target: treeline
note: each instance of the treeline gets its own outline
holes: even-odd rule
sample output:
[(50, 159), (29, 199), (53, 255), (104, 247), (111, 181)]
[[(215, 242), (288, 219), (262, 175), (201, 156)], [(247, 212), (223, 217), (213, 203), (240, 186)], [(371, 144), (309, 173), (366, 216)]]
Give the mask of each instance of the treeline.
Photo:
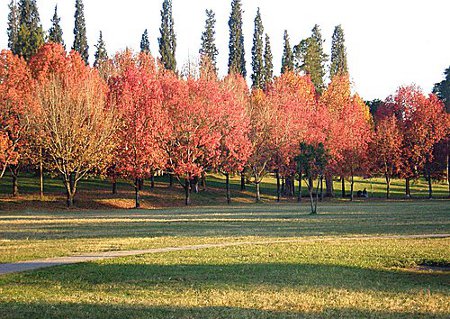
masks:
[[(39, 167), (41, 178), (44, 171), (61, 176), (66, 189), (68, 206), (73, 205), (79, 181), (90, 175), (106, 176), (114, 182), (119, 177), (132, 181), (136, 194), (136, 207), (139, 207), (139, 190), (143, 179), (154, 179), (155, 174), (162, 172), (179, 181), (185, 190), (186, 204), (190, 204), (190, 191), (207, 172), (220, 172), (226, 176), (227, 200), (231, 201), (229, 175), (240, 174), (243, 189), (248, 182), (256, 185), (256, 200), (260, 200), (259, 185), (267, 174), (274, 173), (277, 178), (278, 201), (282, 195), (280, 181), (285, 180), (285, 195), (294, 196), (296, 192), (295, 181), (304, 181), (312, 199), (313, 195), (334, 196), (332, 181), (334, 176), (351, 180), (350, 198), (353, 199), (353, 176), (385, 176), (387, 199), (391, 178), (396, 177), (405, 178), (405, 194), (410, 197), (409, 182), (423, 175), (429, 182), (429, 195), (432, 196), (432, 180), (448, 180), (449, 156), (449, 116), (444, 107), (448, 79), (436, 85), (436, 91), (443, 101), (433, 94), (426, 97), (416, 86), (402, 87), (384, 101), (371, 105), (373, 112), (358, 94), (352, 94), (348, 73), (342, 29), (337, 27), (333, 40), (330, 83), (325, 85), (324, 64), (327, 58), (323, 51), (319, 27), (315, 27), (311, 36), (292, 50), (286, 32), (282, 74), (274, 78), (271, 66), (270, 39), (264, 35), (259, 10), (255, 22), (252, 87), (248, 88), (244, 78), (245, 72), (240, 1), (233, 0), (230, 21), (230, 73), (223, 79), (218, 78), (215, 58), (217, 51), (214, 45), (214, 14), (209, 10), (202, 46), (200, 66), (190, 65), (184, 72), (178, 73), (174, 56), (176, 44), (170, 0), (163, 3), (160, 45), (161, 57), (156, 61), (150, 54), (147, 31), (143, 36), (139, 55), (127, 50), (109, 59), (103, 44), (99, 44), (94, 68), (87, 63), (87, 41), (75, 40), (86, 49), (67, 52), (64, 45), (55, 41), (39, 45), (27, 56), (22, 50), (25, 44), (0, 53), (0, 159), (1, 177), (8, 168), (13, 176), (13, 191), (18, 194), (18, 176), (25, 167)], [(31, 22), (20, 19), (19, 33), (35, 35)], [(26, 3), (35, 8), (35, 0), (22, 0), (20, 14), (25, 16)], [(78, 18), (78, 29), (85, 31), (84, 18)], [(82, 12), (82, 2), (77, 0), (77, 16)]]

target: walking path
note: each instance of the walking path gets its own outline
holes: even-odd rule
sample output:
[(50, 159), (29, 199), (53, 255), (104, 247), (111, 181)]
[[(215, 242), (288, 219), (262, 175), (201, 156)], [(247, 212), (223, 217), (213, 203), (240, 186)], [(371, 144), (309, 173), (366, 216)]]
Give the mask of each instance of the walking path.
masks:
[(176, 251), (184, 251), (237, 246), (248, 245), (262, 245), (282, 243), (315, 242), (313, 241), (347, 240), (364, 240), (387, 239), (411, 239), (434, 238), (445, 238), (450, 237), (450, 234), (424, 234), (422, 235), (397, 235), (354, 237), (305, 238), (278, 240), (252, 241), (234, 242), (211, 244), (206, 244), (186, 246), (174, 247), (158, 248), (142, 250), (116, 251), (89, 253), (80, 255), (41, 259), (4, 264), (0, 264), (0, 275), (16, 273), (50, 267), (64, 265), (96, 261), (100, 260), (139, 255), (162, 253)]

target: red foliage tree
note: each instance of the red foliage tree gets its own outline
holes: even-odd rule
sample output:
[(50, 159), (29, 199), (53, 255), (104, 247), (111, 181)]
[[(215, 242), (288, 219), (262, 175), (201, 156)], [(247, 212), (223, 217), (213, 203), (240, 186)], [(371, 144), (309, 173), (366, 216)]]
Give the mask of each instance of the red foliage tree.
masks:
[(443, 103), (434, 95), (426, 96), (415, 86), (400, 87), (394, 96), (389, 97), (377, 111), (377, 117), (381, 118), (392, 115), (396, 117), (403, 137), (402, 153), (402, 166), (400, 174), (406, 181), (405, 193), (407, 197), (411, 197), (410, 190), (410, 180), (418, 177), (423, 170), (425, 163), (432, 161), (434, 145), (444, 137), (448, 128), (447, 116), (445, 112)]
[(109, 101), (117, 109), (120, 121), (117, 139), (115, 170), (122, 176), (133, 180), (135, 191), (135, 207), (140, 208), (139, 181), (153, 174), (156, 169), (163, 168), (166, 162), (166, 158), (162, 148), (168, 128), (166, 124), (167, 117), (163, 114), (162, 107), (163, 93), (154, 62), (150, 55), (144, 54), (134, 56), (128, 51), (115, 57), (115, 64), (119, 70), (118, 75), (110, 79)]

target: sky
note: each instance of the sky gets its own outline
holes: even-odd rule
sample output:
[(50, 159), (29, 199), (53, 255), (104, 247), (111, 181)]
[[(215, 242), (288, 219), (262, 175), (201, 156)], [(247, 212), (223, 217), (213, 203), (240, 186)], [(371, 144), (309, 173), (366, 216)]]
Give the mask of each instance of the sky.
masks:
[[(324, 50), (330, 55), (332, 34), (336, 25), (341, 24), (344, 29), (350, 75), (354, 90), (367, 100), (383, 99), (392, 94), (402, 85), (417, 84), (428, 94), (435, 83), (442, 80), (444, 70), (450, 66), (450, 40), (448, 42), (450, 1), (446, 0), (320, 0), (306, 1), (284, 0), (242, 0), (247, 71), (251, 73), (251, 50), (256, 10), (260, 7), (265, 32), (270, 35), (274, 61), (275, 75), (280, 74), (284, 30), (288, 31), (292, 47), (309, 36), (314, 25), (319, 24), (325, 41)], [(146, 28), (149, 32), (152, 54), (158, 56), (157, 39), (159, 35), (161, 0), (84, 0), (86, 22), (91, 62), (95, 51), (95, 46), (101, 29), (109, 54), (129, 48), (138, 51), (142, 33)], [(212, 9), (216, 14), (216, 44), (219, 50), (218, 63), (220, 76), (227, 73), (229, 29), (228, 22), (231, 9), (231, 0), (173, 0), (173, 10), (177, 43), (176, 57), (179, 69), (189, 60), (197, 58), (200, 45), (200, 39), (205, 23), (205, 9)], [(75, 0), (37, 0), (42, 24), (45, 31), (50, 28), (55, 5), (57, 5), (66, 44), (68, 48), (73, 45), (74, 10)], [(9, 0), (0, 0), (0, 34), (0, 48), (7, 48), (6, 30)]]

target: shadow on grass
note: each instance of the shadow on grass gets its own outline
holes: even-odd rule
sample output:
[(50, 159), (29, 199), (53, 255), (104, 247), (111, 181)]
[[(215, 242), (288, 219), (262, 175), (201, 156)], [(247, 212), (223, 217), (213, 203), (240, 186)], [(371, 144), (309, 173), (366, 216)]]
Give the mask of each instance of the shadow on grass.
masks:
[(429, 313), (409, 311), (401, 312), (388, 311), (364, 310), (352, 308), (327, 308), (319, 312), (287, 312), (269, 311), (257, 309), (233, 307), (192, 307), (188, 308), (178, 307), (144, 306), (140, 305), (118, 304), (98, 304), (76, 303), (56, 303), (34, 302), (27, 303), (17, 302), (4, 302), (0, 304), (0, 317), (4, 319), (30, 318), (115, 318), (126, 319), (131, 318), (135, 319), (142, 318), (166, 319), (170, 318), (191, 319), (195, 318), (204, 319), (224, 319), (234, 318), (238, 319), (243, 318), (247, 319), (286, 318), (394, 318), (406, 319), (415, 318), (449, 318), (445, 315), (438, 315)]

